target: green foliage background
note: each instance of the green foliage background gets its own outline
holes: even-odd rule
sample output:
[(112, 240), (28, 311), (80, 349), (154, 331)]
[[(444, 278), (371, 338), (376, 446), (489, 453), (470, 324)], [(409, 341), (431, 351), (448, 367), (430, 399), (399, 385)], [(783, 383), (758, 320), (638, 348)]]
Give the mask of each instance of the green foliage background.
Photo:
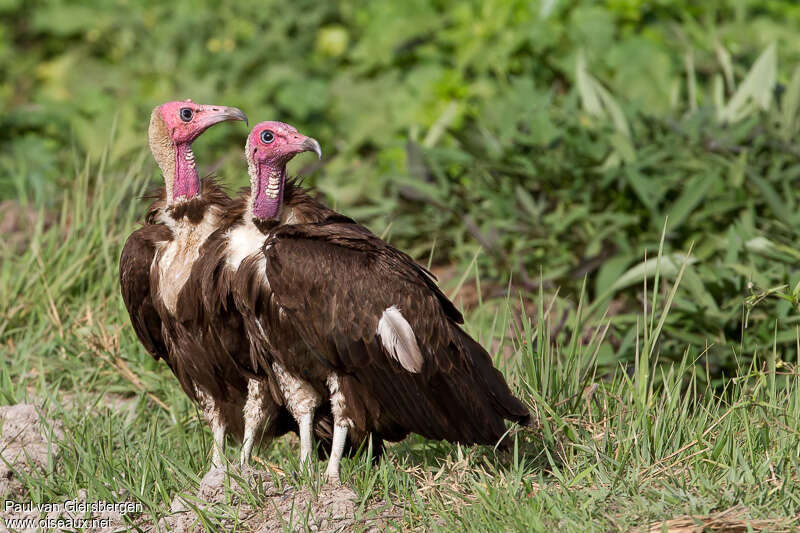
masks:
[[(253, 121), (280, 119), (321, 140), (326, 163), (306, 181), (325, 193), (331, 203), (423, 260), (467, 265), (479, 246), (481, 280), (526, 293), (561, 287), (556, 305), (573, 316), (584, 276), (595, 323), (613, 300), (612, 341), (601, 348), (602, 364), (633, 360), (635, 315), (642, 311), (641, 280), (656, 273), (655, 256), (667, 218), (662, 274), (672, 279), (693, 242), (692, 259), (664, 327), (661, 356), (680, 358), (687, 343), (708, 348), (703, 359), (715, 376), (733, 366), (732, 354), (771, 350), (777, 327), (777, 356), (794, 361), (799, 249), (797, 113), (800, 102), (800, 6), (788, 1), (720, 0), (714, 2), (619, 0), (336, 2), (234, 2), (95, 0), (89, 2), (2, 0), (0, 4), (0, 197), (56, 210), (86, 157), (95, 161), (109, 148), (108, 164), (121, 169), (138, 161), (145, 148), (149, 109), (166, 100), (183, 98), (242, 107)], [(247, 182), (240, 151), (246, 131), (239, 126), (213, 128), (196, 145), (201, 167), (214, 168), (233, 189)]]

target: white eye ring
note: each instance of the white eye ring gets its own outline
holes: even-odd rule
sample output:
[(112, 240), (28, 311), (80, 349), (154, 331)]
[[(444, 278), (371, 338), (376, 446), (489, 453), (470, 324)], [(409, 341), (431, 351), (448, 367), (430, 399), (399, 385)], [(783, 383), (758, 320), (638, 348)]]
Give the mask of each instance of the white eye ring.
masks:
[(269, 144), (273, 142), (275, 137), (272, 131), (269, 130), (265, 130), (261, 132), (260, 136), (260, 140), (265, 144)]

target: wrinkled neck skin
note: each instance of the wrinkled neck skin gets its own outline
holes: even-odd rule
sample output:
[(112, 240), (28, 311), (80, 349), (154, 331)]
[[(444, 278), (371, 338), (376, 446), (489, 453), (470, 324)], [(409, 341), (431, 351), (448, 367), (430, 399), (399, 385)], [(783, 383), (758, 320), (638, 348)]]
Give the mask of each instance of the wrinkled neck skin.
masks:
[(149, 142), (152, 154), (162, 172), (165, 182), (167, 205), (171, 207), (177, 202), (193, 198), (199, 194), (199, 181), (190, 142), (186, 142), (177, 144), (172, 140), (168, 127), (159, 115), (157, 107), (151, 116), (148, 134)]
[[(172, 191), (168, 191), (168, 204), (170, 205), (194, 198), (199, 195), (199, 179), (193, 154), (190, 143), (182, 143), (175, 146), (175, 174), (173, 182)], [(171, 199), (169, 192), (172, 192)]]
[(278, 219), (280, 213), (286, 176), (286, 163), (282, 161), (273, 161), (269, 160), (251, 165), (251, 191), (250, 213), (253, 219), (261, 222)]

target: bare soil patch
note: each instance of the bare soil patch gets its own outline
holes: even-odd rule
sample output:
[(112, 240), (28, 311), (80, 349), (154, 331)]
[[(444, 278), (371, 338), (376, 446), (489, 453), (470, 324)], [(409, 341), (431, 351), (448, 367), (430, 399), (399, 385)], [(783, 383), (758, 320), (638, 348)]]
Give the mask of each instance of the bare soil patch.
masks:
[(37, 470), (42, 470), (48, 466), (48, 460), (56, 459), (58, 451), (56, 442), (63, 434), (60, 422), (48, 420), (42, 417), (35, 406), (30, 404), (18, 404), (11, 406), (0, 406), (0, 464), (0, 497), (9, 498), (16, 498), (25, 496), (20, 478)]
[[(305, 488), (299, 490), (274, 478), (271, 472), (250, 467), (231, 467), (230, 471), (213, 469), (206, 473), (196, 491), (185, 491), (174, 498), (167, 516), (156, 524), (141, 518), (132, 517), (137, 526), (146, 531), (172, 531), (182, 533), (205, 531), (203, 515), (218, 517), (223, 528), (258, 533), (265, 533), (278, 530), (317, 531), (383, 531), (390, 521), (400, 515), (392, 505), (377, 502), (363, 506), (353, 490), (345, 486), (323, 485), (317, 493)], [(18, 404), (11, 406), (0, 406), (0, 498), (28, 505), (31, 501), (23, 484), (24, 476), (44, 472), (58, 460), (58, 440), (64, 438), (61, 422), (48, 419), (35, 405)], [(27, 508), (7, 511), (0, 504), (0, 533), (6, 533), (13, 527), (13, 531), (37, 531), (38, 527), (12, 526), (8, 519), (105, 519), (100, 524), (79, 529), (94, 533), (111, 533), (130, 530), (122, 513), (113, 510), (94, 513), (70, 513), (63, 509), (51, 511)], [(74, 498), (82, 503), (87, 501), (85, 491)]]
[[(372, 531), (383, 531), (390, 519), (397, 516), (391, 505), (371, 504), (361, 511), (359, 500), (354, 491), (345, 486), (324, 485), (316, 495), (307, 489), (298, 490), (276, 481), (270, 472), (246, 467), (240, 469), (236, 467), (230, 474), (223, 469), (212, 469), (204, 476), (196, 493), (176, 495), (171, 507), (171, 515), (161, 520), (158, 525), (163, 530), (185, 533), (203, 530), (199, 515), (195, 509), (213, 510), (215, 505), (226, 503), (237, 508), (237, 515), (224, 518), (223, 525), (228, 528), (238, 525), (238, 530), (265, 533), (282, 530), (313, 531), (325, 532), (334, 531), (348, 531), (356, 527), (361, 530)], [(257, 499), (262, 504), (255, 506), (248, 503), (247, 499)], [(243, 496), (248, 490), (252, 497)]]

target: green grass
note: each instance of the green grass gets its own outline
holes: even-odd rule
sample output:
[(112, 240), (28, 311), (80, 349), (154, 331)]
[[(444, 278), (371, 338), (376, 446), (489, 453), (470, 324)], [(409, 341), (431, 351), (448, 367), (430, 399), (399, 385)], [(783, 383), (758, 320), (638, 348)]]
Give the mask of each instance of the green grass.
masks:
[[(397, 444), (374, 469), (362, 458), (344, 462), (344, 477), (366, 503), (384, 499), (399, 505), (397, 525), (430, 529), (624, 529), (687, 514), (702, 516), (730, 510), (737, 516), (787, 520), (797, 516), (798, 380), (800, 364), (800, 231), (797, 134), (800, 130), (800, 5), (787, 1), (503, 0), (236, 4), (220, 10), (214, 2), (70, 2), (0, 1), (0, 229), (29, 214), (34, 221), (0, 237), (0, 403), (34, 401), (65, 421), (62, 455), (49, 471), (25, 480), (33, 498), (51, 502), (87, 489), (89, 499), (110, 499), (119, 489), (144, 502), (148, 517), (161, 517), (176, 493), (193, 489), (208, 466), (209, 433), (165, 366), (152, 361), (138, 345), (118, 294), (116, 274), (120, 248), (146, 206), (136, 199), (159, 180), (145, 143), (146, 120), (153, 105), (180, 97), (242, 107), (253, 121), (283, 119), (322, 141), (323, 165), (299, 157), (294, 166), (337, 208), (434, 268), (451, 268), (444, 289), (468, 304), (468, 330), (493, 350), (514, 388), (540, 417), (540, 431), (517, 433), (518, 451), (510, 456), (413, 439)], [(215, 127), (195, 143), (201, 168), (218, 170), (231, 190), (247, 183), (241, 153), (245, 128)], [(262, 460), (290, 473), (296, 466), (296, 442), (284, 439), (258, 452)], [(203, 516), (209, 527), (234, 508), (221, 505)], [(284, 483), (317, 487), (320, 479), (300, 476)]]
[[(115, 170), (127, 168), (146, 146), (145, 127), (152, 106), (178, 97), (239, 106), (255, 121), (278, 118), (321, 140), (325, 155), (322, 164), (301, 158), (295, 163), (324, 194), (329, 203), (370, 226), (419, 259), (432, 257), (435, 265), (459, 265), (462, 272), (476, 254), (485, 290), (497, 297), (509, 283), (530, 298), (541, 280), (548, 289), (561, 288), (553, 311), (572, 320), (585, 275), (589, 318), (596, 322), (609, 305), (612, 324), (597, 361), (606, 370), (635, 363), (634, 329), (641, 298), (642, 258), (658, 251), (665, 219), (670, 221), (664, 241), (665, 278), (673, 279), (682, 255), (694, 241), (696, 250), (662, 330), (663, 358), (677, 363), (685, 345), (706, 345), (710, 379), (716, 387), (737, 368), (734, 350), (748, 355), (772, 346), (775, 318), (780, 321), (776, 348), (781, 357), (793, 353), (798, 303), (800, 219), (796, 191), (800, 168), (795, 140), (800, 129), (800, 41), (795, 30), (800, 20), (800, 6), (791, 1), (727, 0), (699, 3), (686, 0), (497, 0), (386, 2), (340, 2), (218, 6), (218, 2), (31, 1), (9, 0), (0, 4), (0, 110), (0, 200), (59, 210), (64, 192), (80, 190), (71, 170), (86, 158), (97, 166), (110, 136), (118, 139), (109, 154)], [(246, 126), (238, 124), (212, 128), (195, 143), (203, 167), (218, 169), (233, 190), (247, 183), (241, 153)], [(749, 335), (742, 336), (742, 299), (760, 300), (750, 314)], [(558, 342), (569, 343), (568, 329), (554, 328)]]
[[(633, 366), (598, 367), (597, 358), (607, 344), (607, 318), (593, 323), (583, 320), (593, 304), (582, 297), (572, 318), (563, 327), (571, 341), (563, 345), (553, 334), (555, 293), (544, 293), (482, 302), (469, 316), (468, 329), (485, 343), (497, 347), (498, 360), (513, 388), (535, 412), (542, 426), (539, 431), (515, 431), (515, 452), (502, 454), (412, 438), (388, 448), (386, 456), (373, 468), (366, 456), (344, 461), (343, 479), (365, 503), (384, 500), (395, 505), (393, 525), (446, 531), (627, 529), (683, 515), (706, 515), (740, 506), (741, 516), (769, 520), (775, 530), (787, 525), (800, 513), (798, 484), (800, 441), (800, 392), (795, 353), (789, 361), (777, 357), (774, 348), (751, 353), (731, 352), (738, 365), (722, 386), (712, 387), (701, 362), (707, 347), (687, 346), (664, 363), (662, 335), (690, 261), (684, 259), (671, 279), (660, 276), (642, 285), (644, 308), (636, 316)], [(0, 249), (0, 395), (5, 403), (32, 401), (63, 422), (65, 433), (58, 459), (44, 472), (32, 474), (23, 481), (34, 501), (62, 501), (85, 489), (90, 500), (135, 498), (144, 504), (146, 519), (163, 517), (176, 493), (193, 490), (209, 466), (210, 433), (165, 366), (154, 362), (138, 345), (117, 292), (117, 255), (143, 204), (132, 199), (145, 188), (149, 172), (142, 169), (145, 153), (124, 167), (86, 166), (76, 174), (75, 189), (65, 193), (60, 224), (32, 233), (29, 245), (20, 251), (5, 246)], [(296, 442), (286, 438), (258, 451), (259, 458), (288, 473), (297, 469)], [(222, 504), (202, 513), (209, 531), (220, 517), (233, 515), (236, 507)], [(284, 477), (282, 483), (319, 488), (321, 467), (312, 475)], [(799, 343), (795, 328), (774, 330), (773, 339), (790, 332)], [(647, 263), (662, 266), (666, 258), (659, 251)], [(245, 497), (255, 503), (264, 499), (257, 493)], [(234, 461), (238, 451), (229, 447), (228, 456)], [(474, 274), (466, 282), (481, 282)]]

